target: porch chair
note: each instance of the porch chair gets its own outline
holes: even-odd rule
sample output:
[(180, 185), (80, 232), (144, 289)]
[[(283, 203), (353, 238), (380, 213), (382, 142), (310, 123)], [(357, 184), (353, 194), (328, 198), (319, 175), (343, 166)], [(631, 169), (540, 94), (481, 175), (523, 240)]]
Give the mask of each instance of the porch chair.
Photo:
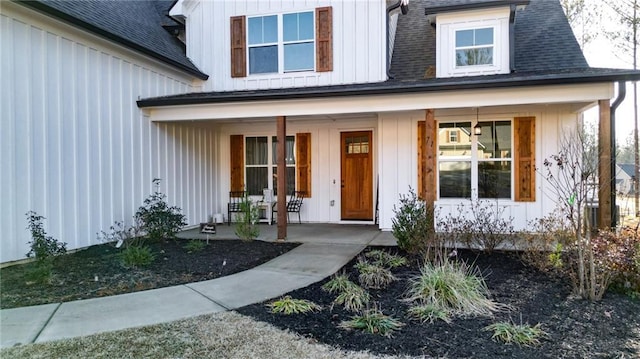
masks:
[[(301, 225), (301, 221), (300, 212), (301, 208), (306, 192), (300, 191), (294, 191), (290, 197), (286, 204), (287, 218), (288, 222), (290, 222), (289, 213), (297, 213), (298, 215), (299, 222)], [(277, 202), (274, 202), (272, 208), (272, 213), (277, 213)], [(274, 218), (278, 218), (275, 215)]]
[(229, 227), (232, 219), (232, 213), (238, 213), (242, 211), (242, 207), (241, 205), (244, 200), (246, 196), (246, 191), (230, 191), (229, 193), (228, 212), (228, 217), (227, 215), (228, 222)]

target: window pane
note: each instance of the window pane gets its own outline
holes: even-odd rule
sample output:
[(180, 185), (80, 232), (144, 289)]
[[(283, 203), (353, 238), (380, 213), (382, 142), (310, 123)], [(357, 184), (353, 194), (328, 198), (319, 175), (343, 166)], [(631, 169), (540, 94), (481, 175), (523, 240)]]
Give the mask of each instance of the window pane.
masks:
[(248, 35), (249, 45), (268, 43), (273, 43), (277, 42), (277, 16), (273, 15), (272, 16), (260, 17), (253, 17), (248, 19)]
[(314, 47), (312, 42), (308, 43), (288, 44), (284, 45), (284, 71), (314, 70)]
[(482, 29), (476, 29), (475, 32), (475, 38), (474, 45), (492, 45), (493, 43), (493, 28), (486, 28)]
[[(295, 167), (291, 166), (286, 168), (286, 178), (287, 194), (289, 194), (295, 191)], [(277, 168), (273, 167), (272, 173), (273, 177), (273, 191), (274, 195), (277, 195)]]
[(467, 161), (460, 161), (458, 162), (441, 162), (439, 165), (439, 180), (440, 198), (471, 198), (471, 163)]
[(478, 163), (478, 194), (479, 198), (511, 198), (511, 161), (486, 161)]
[(497, 158), (511, 158), (511, 125), (510, 121), (501, 121), (497, 122), (479, 122), (483, 133), (478, 138), (479, 160)]
[(473, 30), (459, 30), (461, 31), (456, 31), (456, 47), (471, 46), (473, 46)]
[(250, 74), (266, 73), (278, 73), (278, 63), (277, 46), (266, 46), (264, 47), (257, 47), (249, 48)]
[(278, 41), (277, 17), (276, 15), (271, 15), (273, 16), (268, 16), (264, 17), (263, 30), (263, 39), (264, 43), (274, 43)]
[(268, 167), (246, 167), (246, 182), (247, 190), (249, 195), (263, 195), (263, 188), (268, 188)]
[[(439, 123), (438, 147), (439, 157), (441, 158), (454, 157), (471, 158), (471, 122), (462, 122), (460, 123)], [(457, 133), (457, 142), (452, 142), (451, 137), (453, 132)]]
[(287, 14), (283, 15), (283, 41), (298, 41), (298, 13), (294, 14)]
[(248, 41), (250, 45), (263, 43), (262, 36), (262, 17), (255, 18), (248, 18)]
[(486, 47), (484, 48), (467, 49), (461, 50), (456, 50), (456, 65), (461, 66), (480, 65), (493, 64), (493, 47)]
[(305, 12), (301, 13), (287, 14), (283, 15), (283, 40), (286, 42), (291, 41), (295, 41), (314, 40), (313, 12)]
[(298, 40), (314, 40), (314, 28), (313, 19), (314, 17), (313, 12), (305, 12), (303, 13), (299, 13), (298, 32), (299, 30), (298, 36)]
[(267, 137), (246, 137), (246, 165), (267, 165), (268, 152)]
[[(286, 139), (286, 146), (285, 144), (286, 150), (285, 163), (288, 165), (295, 165), (295, 153), (294, 149), (295, 141), (295, 136), (287, 136)], [(272, 140), (272, 164), (277, 165), (277, 137), (273, 135)]]

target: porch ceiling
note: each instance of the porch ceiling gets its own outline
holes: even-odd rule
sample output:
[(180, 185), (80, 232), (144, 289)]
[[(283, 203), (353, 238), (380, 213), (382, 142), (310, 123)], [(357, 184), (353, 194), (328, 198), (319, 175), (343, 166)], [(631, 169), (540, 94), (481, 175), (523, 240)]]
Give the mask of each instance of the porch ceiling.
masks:
[(404, 93), (369, 95), (356, 95), (336, 97), (301, 99), (281, 99), (265, 101), (223, 102), (205, 104), (147, 107), (143, 110), (150, 120), (156, 122), (176, 121), (217, 120), (223, 121), (236, 119), (271, 120), (276, 116), (285, 116), (297, 119), (338, 119), (342, 116), (369, 116), (373, 113), (430, 109), (444, 109), (478, 107), (548, 104), (557, 104), (562, 103), (575, 104), (577, 109), (600, 99), (611, 99), (614, 95), (613, 83), (563, 85), (497, 88), (432, 92)]

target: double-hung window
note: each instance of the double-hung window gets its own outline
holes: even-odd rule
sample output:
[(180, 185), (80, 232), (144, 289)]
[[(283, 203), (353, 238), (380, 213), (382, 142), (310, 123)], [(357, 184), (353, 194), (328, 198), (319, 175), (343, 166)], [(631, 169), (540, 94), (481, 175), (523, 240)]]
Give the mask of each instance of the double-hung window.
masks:
[(455, 51), (456, 67), (487, 65), (494, 65), (494, 27), (487, 27), (485, 28), (467, 29), (455, 31)]
[[(478, 123), (481, 129), (482, 135), (474, 135), (471, 131), (472, 122), (448, 122), (439, 124), (438, 150), (439, 198), (470, 198), (475, 193), (478, 198), (495, 198), (510, 199), (512, 195), (512, 121), (483, 121)], [(457, 133), (457, 141), (451, 141), (453, 132)]]
[[(271, 136), (245, 137), (245, 159), (246, 189), (249, 195), (262, 195), (265, 188), (271, 188), (277, 195), (277, 137)], [(286, 165), (286, 178), (287, 188), (291, 189), (295, 188), (295, 136), (287, 136), (285, 145), (286, 149), (285, 159)]]
[(315, 67), (315, 38), (314, 11), (264, 16), (249, 17), (247, 26), (249, 74), (282, 73), (300, 71), (312, 71)]

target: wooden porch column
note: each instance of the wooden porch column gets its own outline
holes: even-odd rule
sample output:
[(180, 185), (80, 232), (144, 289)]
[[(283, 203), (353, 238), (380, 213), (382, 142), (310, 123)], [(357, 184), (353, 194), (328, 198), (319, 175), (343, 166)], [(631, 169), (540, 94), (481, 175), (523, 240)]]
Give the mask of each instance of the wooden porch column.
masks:
[(435, 115), (433, 109), (427, 109), (426, 112), (425, 122), (423, 138), (426, 139), (422, 142), (424, 157), (424, 162), (422, 167), (423, 173), (422, 190), (425, 202), (428, 206), (433, 207), (435, 200), (436, 202), (437, 184), (436, 176), (437, 154), (436, 142), (437, 134)]
[(286, 165), (285, 161), (286, 151), (286, 116), (277, 116), (277, 156), (276, 160), (277, 164), (277, 240), (286, 240), (287, 234), (287, 220), (286, 197), (287, 193), (286, 182)]
[(602, 229), (611, 227), (612, 221), (611, 197), (614, 190), (615, 185), (612, 180), (611, 160), (613, 155), (611, 151), (611, 129), (610, 104), (610, 100), (599, 100), (599, 117), (598, 148), (599, 157), (598, 166), (598, 201), (599, 213), (597, 226)]

